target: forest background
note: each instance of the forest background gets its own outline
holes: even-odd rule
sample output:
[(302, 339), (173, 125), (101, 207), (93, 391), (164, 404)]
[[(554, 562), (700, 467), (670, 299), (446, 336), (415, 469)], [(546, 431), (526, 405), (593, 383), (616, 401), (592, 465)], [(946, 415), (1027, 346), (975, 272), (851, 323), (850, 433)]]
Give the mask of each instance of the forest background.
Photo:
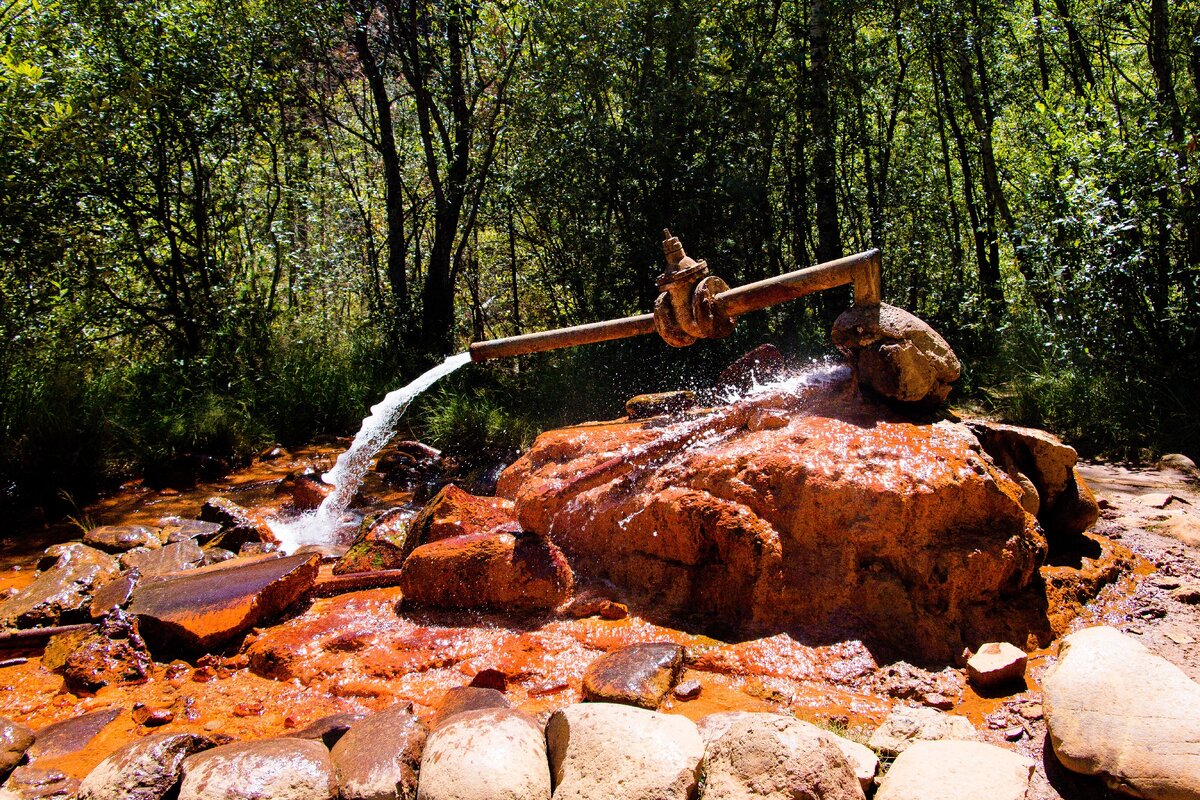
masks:
[[(268, 442), (351, 433), (371, 402), (468, 341), (649, 311), (665, 226), (733, 285), (873, 247), (883, 249), (885, 298), (927, 319), (956, 347), (968, 370), (957, 399), (1064, 435), (1084, 453), (1139, 458), (1160, 451), (1200, 452), (1200, 169), (1200, 0), (390, 0), (0, 0), (0, 505), (7, 511), (84, 497), (130, 474), (164, 477), (184, 463), (223, 468)], [(705, 384), (725, 362), (766, 339), (797, 355), (829, 353), (828, 324), (849, 296), (833, 292), (743, 319), (733, 338), (675, 351), (656, 340), (598, 346), (464, 370), (409, 414), (415, 433), (461, 451), (511, 452), (544, 425), (617, 414), (629, 393)]]

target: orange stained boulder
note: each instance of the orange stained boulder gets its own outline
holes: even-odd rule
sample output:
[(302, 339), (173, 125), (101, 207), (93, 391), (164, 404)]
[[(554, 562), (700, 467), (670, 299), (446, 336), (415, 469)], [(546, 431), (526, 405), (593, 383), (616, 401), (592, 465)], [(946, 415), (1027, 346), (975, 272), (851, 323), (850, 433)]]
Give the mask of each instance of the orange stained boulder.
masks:
[(514, 520), (512, 501), (499, 497), (481, 497), (472, 495), (453, 484), (448, 484), (431, 499), (413, 520), (410, 534), (417, 543), (425, 543), (467, 534), (484, 533)]
[[(613, 582), (640, 602), (638, 611), (661, 617), (692, 616), (742, 634), (797, 631), (816, 643), (857, 637), (889, 654), (932, 660), (951, 658), (964, 647), (999, 638), (1022, 643), (1046, 638), (1045, 599), (1036, 575), (1048, 548), (1035, 518), (1021, 507), (1021, 488), (982, 454), (979, 441), (964, 424), (918, 422), (860, 396), (846, 373), (827, 382), (715, 410), (710, 417), (656, 425), (625, 423), (583, 426), (546, 433), (500, 479), (500, 489), (514, 498), (520, 524), (561, 546), (576, 569)], [(781, 427), (747, 426), (755, 410), (786, 411), (789, 422)]]
[(185, 652), (210, 651), (252, 627), (280, 613), (303, 595), (314, 584), (320, 561), (318, 554), (302, 554), (282, 558), (271, 556), (238, 559), (145, 581), (135, 589), (127, 611), (138, 617), (142, 633), (155, 656), (162, 660), (167, 650), (175, 647)]

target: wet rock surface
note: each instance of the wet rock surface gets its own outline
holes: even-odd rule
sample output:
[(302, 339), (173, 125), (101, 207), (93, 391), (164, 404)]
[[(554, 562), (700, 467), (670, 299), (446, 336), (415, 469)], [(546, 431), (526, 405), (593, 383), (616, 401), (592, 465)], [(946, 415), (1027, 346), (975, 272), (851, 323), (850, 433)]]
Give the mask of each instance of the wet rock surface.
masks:
[(548, 800), (551, 796), (551, 777), (547, 759), (547, 745), (540, 725), (525, 715), (511, 709), (483, 709), (460, 713), (448, 719), (428, 737), (421, 762), (419, 800)]
[(730, 388), (740, 391), (745, 391), (757, 384), (764, 384), (782, 377), (788, 371), (783, 355), (775, 345), (767, 343), (754, 348), (740, 357), (721, 372), (715, 385), (720, 389)]
[(195, 734), (175, 733), (153, 735), (124, 746), (101, 762), (81, 783), (79, 790), (79, 800), (160, 800), (173, 791), (180, 780), (183, 760), (190, 755), (213, 747), (216, 743), (212, 738)]
[(1200, 686), (1177, 668), (1130, 637), (1110, 627), (1100, 626), (1081, 630), (1063, 639), (1058, 665), (1044, 678), (1044, 711), (1054, 752), (1063, 765), (1076, 772), (1101, 776), (1110, 787), (1142, 798), (1173, 798), (1200, 797)]
[(559, 549), (541, 537), (507, 533), (488, 533), (463, 535), (435, 541), (416, 548), (404, 563), (400, 581), (406, 603), (443, 608), (501, 608), (519, 611), (553, 608), (568, 599), (573, 583), (571, 569)]
[(977, 742), (940, 741), (917, 743), (900, 754), (882, 780), (875, 800), (928, 800), (932, 798), (954, 798), (958, 800), (1026, 800), (1035, 766), (1032, 760), (992, 745)]
[(382, 514), (354, 539), (350, 547), (333, 568), (334, 575), (391, 569), (400, 569), (407, 557), (416, 546), (415, 538), (412, 534), (412, 513), (404, 509), (392, 509)]
[(65, 688), (77, 694), (93, 693), (110, 684), (139, 682), (147, 679), (151, 672), (151, 658), (139, 633), (137, 620), (118, 610), (102, 620), (95, 631), (79, 637), (70, 637), (61, 665), (55, 668), (63, 675)]
[(649, 797), (684, 800), (694, 796), (702, 766), (704, 746), (694, 723), (684, 717), (660, 714), (629, 706), (605, 703), (571, 705), (554, 713), (546, 727), (546, 741), (554, 780), (556, 800), (583, 800), (599, 797), (626, 800)]
[(656, 709), (678, 680), (683, 665), (684, 648), (674, 643), (649, 643), (628, 646), (601, 656), (589, 665), (583, 676), (584, 700), (627, 704), (652, 710)]
[(470, 494), (452, 483), (441, 489), (422, 509), (413, 520), (410, 535), (415, 545), (463, 535), (486, 533), (515, 520), (511, 500), (499, 497), (480, 497)]
[(211, 540), (211, 543), (236, 553), (247, 543), (278, 542), (276, 537), (264, 519), (254, 511), (243, 507), (226, 498), (220, 497), (211, 497), (205, 502), (200, 511), (200, 521), (221, 524), (222, 532)]
[(383, 800), (415, 797), (417, 790), (417, 772), (426, 739), (426, 727), (417, 719), (411, 703), (403, 703), (373, 714), (355, 723), (331, 750), (330, 755), (336, 769), (341, 800)]
[(45, 769), (30, 765), (16, 767), (0, 790), (0, 800), (73, 800), (77, 795), (80, 781), (57, 769)]
[(112, 525), (93, 528), (84, 533), (83, 543), (109, 553), (122, 553), (139, 547), (158, 548), (161, 543), (157, 532), (145, 526), (137, 525)]
[(648, 419), (662, 415), (677, 414), (696, 406), (696, 397), (694, 392), (686, 390), (681, 390), (638, 395), (628, 400), (625, 405), (626, 414), (630, 421)]
[(183, 761), (179, 800), (264, 800), (336, 800), (338, 793), (336, 773), (329, 752), (321, 742), (284, 737), (253, 742), (222, 745), (190, 756)]
[(27, 750), (34, 743), (34, 735), (32, 730), (9, 719), (0, 716), (0, 783), (4, 780), (18, 764)]
[[(860, 397), (847, 376), (834, 370), (821, 385), (763, 398), (759, 406), (795, 412), (786, 427), (749, 432), (745, 404), (717, 410), (709, 417), (656, 427), (630, 423), (583, 426), (546, 433), (501, 478), (499, 490), (515, 498), (520, 524), (557, 544), (572, 562), (613, 583), (664, 618), (717, 620), (733, 632), (802, 630), (818, 640), (859, 636), (880, 651), (927, 660), (950, 660), (966, 646), (996, 639), (1044, 644), (1053, 636), (1035, 578), (1048, 549), (1034, 518), (1020, 505), (1021, 489), (983, 455), (978, 440), (963, 424), (918, 424)], [(703, 439), (705, 447), (684, 446)]]
[(864, 796), (860, 780), (841, 749), (830, 739), (820, 735), (816, 727), (808, 723), (774, 714), (731, 713), (708, 716), (697, 726), (705, 745), (704, 767), (705, 779), (704, 797), (710, 800), (743, 800), (747, 798), (769, 798), (773, 800), (790, 800), (796, 797), (818, 797), (829, 800), (861, 800)]
[(120, 557), (119, 562), (124, 570), (136, 570), (143, 576), (165, 574), (195, 568), (202, 565), (204, 561), (204, 553), (194, 541), (188, 540), (168, 544), (155, 549), (145, 549), (139, 548), (128, 551)]
[(138, 617), (143, 634), (152, 650), (176, 647), (188, 652), (212, 649), (287, 608), (314, 584), (320, 556), (299, 555), (281, 558), (266, 557), (250, 560), (235, 560), (145, 582), (136, 587), (128, 611)]
[(105, 708), (51, 724), (37, 731), (34, 744), (27, 751), (29, 759), (34, 762), (42, 760), (48, 761), (70, 756), (84, 749), (104, 731), (117, 720), (121, 713), (120, 708)]
[(90, 605), (92, 592), (119, 574), (119, 568), (114, 558), (92, 547), (78, 543), (50, 547), (45, 554), (52, 560), (52, 566), (40, 573), (30, 585), (12, 597), (0, 603), (0, 626), (39, 626), (83, 620)]

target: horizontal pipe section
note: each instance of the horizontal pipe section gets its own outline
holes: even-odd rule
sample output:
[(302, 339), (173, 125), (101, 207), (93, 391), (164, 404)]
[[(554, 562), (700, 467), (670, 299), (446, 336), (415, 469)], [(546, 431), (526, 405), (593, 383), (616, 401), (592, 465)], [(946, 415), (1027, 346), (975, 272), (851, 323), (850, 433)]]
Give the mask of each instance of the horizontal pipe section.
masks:
[[(880, 302), (879, 272), (880, 250), (873, 249), (864, 252), (734, 288), (716, 295), (714, 302), (718, 312), (727, 317), (734, 318), (821, 290), (855, 283), (855, 302), (860, 305)], [(655, 333), (654, 314), (636, 316), (529, 334), (473, 343), (469, 347), (472, 361), (479, 362), (499, 358), (638, 336)]]
[(469, 347), (472, 361), (479, 362), (497, 358), (607, 341), (655, 333), (653, 313), (582, 325), (573, 327), (473, 343)]
[(735, 318), (749, 312), (763, 309), (819, 291), (854, 282), (859, 271), (880, 255), (878, 249), (864, 252), (734, 288), (718, 294), (714, 299), (716, 309), (725, 316)]

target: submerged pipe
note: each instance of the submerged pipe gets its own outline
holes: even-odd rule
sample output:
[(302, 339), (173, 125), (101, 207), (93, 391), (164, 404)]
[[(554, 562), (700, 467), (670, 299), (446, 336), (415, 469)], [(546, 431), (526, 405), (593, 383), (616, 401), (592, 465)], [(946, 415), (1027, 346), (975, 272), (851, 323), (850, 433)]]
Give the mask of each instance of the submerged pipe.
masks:
[[(855, 305), (878, 305), (881, 301), (881, 259), (879, 249), (871, 249), (857, 254), (719, 292), (711, 297), (711, 307), (721, 317), (732, 320), (749, 312), (759, 310), (821, 290), (853, 283)], [(656, 333), (655, 314), (636, 316), (511, 337), (472, 343), (469, 349), (472, 362), (480, 362), (492, 359)]]

